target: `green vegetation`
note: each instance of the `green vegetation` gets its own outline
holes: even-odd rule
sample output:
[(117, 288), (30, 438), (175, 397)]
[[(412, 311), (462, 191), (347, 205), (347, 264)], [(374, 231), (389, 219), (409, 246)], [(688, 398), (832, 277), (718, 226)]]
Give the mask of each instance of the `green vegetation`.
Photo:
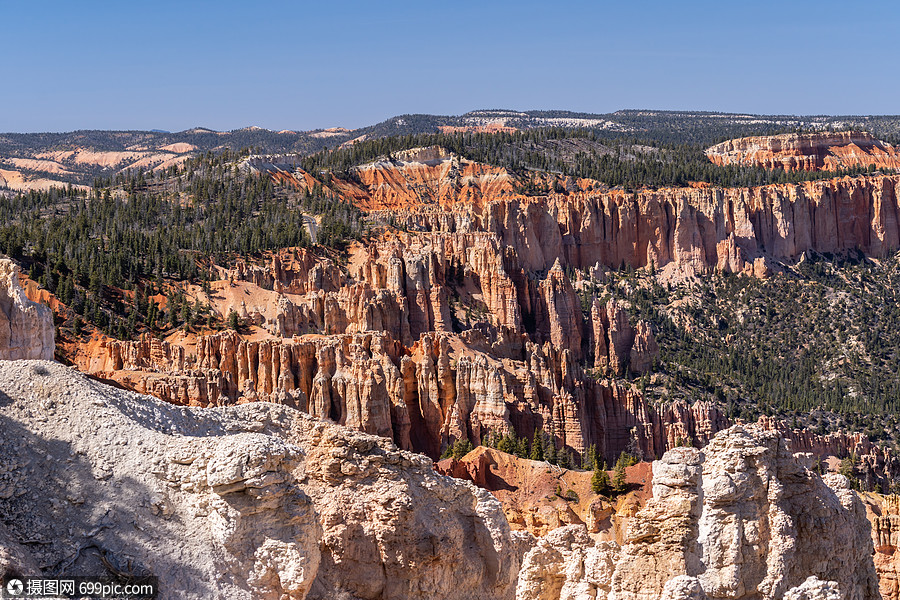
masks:
[(609, 497), (612, 492), (612, 484), (607, 471), (607, 465), (605, 461), (601, 464), (596, 464), (594, 470), (591, 481), (591, 488), (594, 493), (603, 496)]
[(611, 487), (613, 494), (621, 494), (627, 492), (626, 472), (626, 468), (637, 464), (637, 458), (623, 451), (619, 457), (614, 467), (614, 474), (611, 483)]
[[(342, 149), (323, 151), (304, 159), (302, 168), (313, 173), (332, 171), (349, 178), (353, 178), (352, 167), (380, 158), (387, 160), (396, 152), (415, 147), (437, 145), (475, 161), (504, 167), (527, 178), (528, 171), (546, 172), (596, 180), (608, 185), (635, 189), (643, 187), (684, 186), (694, 181), (729, 187), (797, 182), (830, 178), (840, 174), (857, 174), (867, 172), (864, 168), (835, 172), (819, 172), (768, 170), (760, 167), (715, 165), (705, 156), (703, 145), (665, 143), (650, 139), (640, 139), (604, 130), (545, 128), (511, 133), (468, 133), (407, 135), (367, 140)], [(533, 194), (545, 194), (552, 191), (550, 185), (539, 176), (535, 183), (526, 183), (521, 192)]]
[(348, 240), (361, 237), (363, 225), (360, 211), (350, 204), (318, 189), (302, 195), (276, 187), (269, 177), (248, 174), (238, 170), (234, 161), (240, 156), (226, 151), (218, 155), (206, 154), (165, 173), (135, 173), (118, 175), (113, 180), (97, 180), (91, 192), (69, 190), (34, 191), (0, 199), (0, 251), (23, 263), (31, 275), (88, 322), (117, 337), (132, 337), (138, 329), (200, 323), (209, 317), (207, 307), (189, 306), (175, 292), (166, 315), (148, 297), (159, 293), (174, 294), (167, 282), (208, 284), (210, 264), (226, 264), (236, 256), (252, 256), (270, 250), (310, 244), (303, 215), (320, 216), (319, 243), (341, 250)]
[(900, 254), (876, 261), (853, 254), (842, 258), (814, 255), (795, 266), (766, 280), (728, 275), (710, 275), (685, 285), (661, 286), (646, 273), (613, 272), (610, 282), (592, 291), (601, 297), (614, 296), (626, 304), (634, 319), (647, 319), (652, 325), (660, 350), (660, 360), (652, 377), (642, 378), (640, 382), (650, 400), (708, 400), (718, 404), (728, 417), (753, 421), (764, 413), (819, 433), (840, 430), (865, 432), (872, 440), (900, 441)]
[(471, 443), (468, 439), (460, 439), (447, 447), (441, 457), (442, 461), (444, 459), (451, 458), (455, 460), (459, 460), (474, 449)]

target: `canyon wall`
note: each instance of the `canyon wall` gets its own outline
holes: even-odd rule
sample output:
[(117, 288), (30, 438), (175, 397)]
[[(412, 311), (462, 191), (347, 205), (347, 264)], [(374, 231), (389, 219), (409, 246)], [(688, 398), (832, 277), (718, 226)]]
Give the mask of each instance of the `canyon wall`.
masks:
[[(777, 262), (797, 260), (805, 253), (856, 250), (880, 256), (900, 246), (896, 176), (849, 177), (801, 184), (738, 189), (690, 188), (632, 192), (596, 189), (590, 182), (559, 179), (558, 193), (527, 198), (506, 187), (506, 175), (487, 172), (439, 149), (420, 149), (359, 168), (359, 180), (333, 178), (330, 184), (364, 208), (373, 221), (393, 219), (403, 228), (384, 231), (350, 248), (345, 261), (305, 249), (284, 249), (261, 260), (248, 258), (214, 270), (210, 293), (192, 292), (224, 318), (234, 309), (243, 321), (241, 332), (175, 333), (163, 341), (146, 336), (126, 343), (97, 336), (66, 346), (65, 356), (81, 370), (172, 402), (194, 406), (228, 405), (262, 399), (287, 404), (363, 431), (391, 437), (400, 447), (438, 456), (458, 438), (477, 444), (489, 434), (513, 431), (530, 439), (539, 428), (577, 457), (594, 444), (610, 463), (624, 450), (654, 459), (681, 440), (701, 446), (729, 423), (716, 407), (707, 403), (648, 406), (637, 389), (614, 376), (651, 374), (660, 352), (650, 323), (631, 321), (622, 302), (597, 298), (590, 290), (611, 268), (651, 266), (661, 278), (682, 278), (717, 270), (763, 275)], [(873, 458), (872, 472), (899, 472), (887, 459)]]
[(900, 497), (895, 495), (889, 496), (883, 496), (875, 494), (864, 494), (863, 499), (866, 505), (868, 516), (872, 524), (872, 530), (874, 549), (874, 564), (879, 576), (879, 586), (882, 600), (897, 600), (900, 596), (900, 555), (897, 550), (900, 546)]
[(718, 165), (733, 165), (756, 166), (767, 168), (781, 168), (788, 171), (799, 170), (814, 171), (818, 170), (833, 171), (856, 167), (873, 167), (887, 169), (900, 169), (900, 153), (890, 144), (883, 142), (864, 132), (824, 132), (820, 133), (798, 133), (740, 138), (723, 142), (707, 149), (706, 153), (712, 162)]
[[(420, 155), (427, 158), (376, 162), (358, 168), (355, 178), (330, 180), (333, 190), (362, 207), (373, 219), (395, 220), (415, 233), (490, 233), (516, 256), (518, 266), (530, 272), (549, 270), (558, 258), (564, 267), (590, 268), (598, 263), (617, 269), (623, 262), (633, 267), (674, 265), (681, 270), (698, 271), (719, 268), (737, 273), (751, 266), (755, 258), (795, 261), (805, 252), (831, 253), (857, 249), (875, 256), (900, 247), (897, 222), (897, 176), (859, 176), (792, 184), (780, 184), (749, 188), (665, 188), (632, 192), (608, 189), (598, 182), (553, 176), (551, 188), (562, 190), (541, 196), (524, 196), (517, 192), (518, 181), (502, 170), (488, 177), (482, 174), (497, 168), (471, 163), (439, 148), (407, 150), (408, 158)], [(308, 187), (308, 174), (298, 172), (298, 186)], [(459, 175), (459, 163), (481, 174)], [(504, 186), (492, 187), (493, 181), (504, 181)]]
[(401, 448), (417, 450), (435, 457), (456, 440), (467, 439), (478, 445), (491, 433), (504, 434), (514, 431), (530, 438), (541, 428), (561, 447), (577, 455), (593, 444), (612, 462), (626, 448), (650, 458), (675, 445), (677, 439), (706, 441), (727, 422), (716, 408), (704, 402), (691, 407), (677, 402), (660, 412), (647, 407), (636, 388), (587, 377), (570, 350), (526, 341), (522, 352), (527, 359), (496, 359), (482, 336), (426, 332), (409, 348), (382, 332), (372, 331), (324, 336), (310, 335), (254, 341), (242, 339), (235, 331), (197, 337), (189, 348), (146, 336), (137, 341), (102, 340), (79, 368), (94, 375), (177, 404), (197, 406), (220, 406), (262, 400), (284, 404), (359, 430), (392, 438)]
[(449, 213), (423, 210), (406, 215), (407, 225), (426, 231), (487, 231), (495, 234), (503, 246), (513, 249), (519, 265), (527, 271), (547, 271), (558, 258), (563, 265), (585, 269), (598, 264), (617, 269), (623, 263), (635, 268), (649, 266), (697, 273), (715, 269), (736, 272), (747, 270), (758, 257), (791, 262), (806, 252), (834, 253), (856, 249), (877, 257), (900, 246), (898, 223), (897, 176), (846, 177), (800, 184), (782, 184), (751, 188), (664, 188), (656, 191), (622, 192), (575, 191), (534, 198), (494, 201), (480, 208), (465, 205)]

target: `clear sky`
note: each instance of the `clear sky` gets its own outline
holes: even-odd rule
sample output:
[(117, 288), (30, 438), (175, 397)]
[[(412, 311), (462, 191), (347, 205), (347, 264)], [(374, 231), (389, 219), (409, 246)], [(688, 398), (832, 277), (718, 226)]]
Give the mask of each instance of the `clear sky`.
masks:
[(900, 114), (899, 3), (894, 0), (864, 2), (765, 0), (575, 2), (374, 1), (254, 2), (250, 0), (121, 2), (37, 1), (3, 3), (0, 131), (26, 132), (83, 129), (162, 129), (176, 131), (198, 126), (227, 130), (253, 125), (274, 129), (308, 129), (331, 126), (360, 127), (403, 113), (459, 114), (479, 108), (546, 109), (605, 112), (626, 108), (679, 109), (798, 114)]

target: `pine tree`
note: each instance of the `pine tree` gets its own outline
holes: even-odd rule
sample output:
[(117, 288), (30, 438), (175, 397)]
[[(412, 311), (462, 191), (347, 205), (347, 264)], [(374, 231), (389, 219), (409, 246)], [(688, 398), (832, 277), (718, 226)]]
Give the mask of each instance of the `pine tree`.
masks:
[(525, 437), (520, 437), (518, 443), (516, 450), (516, 455), (520, 458), (525, 458), (529, 456), (529, 451), (528, 442)]
[[(611, 484), (609, 476), (605, 469), (601, 467), (598, 463), (595, 463), (594, 471), (591, 482), (592, 491), (596, 494), (604, 496), (609, 496), (611, 489)], [(605, 463), (602, 467), (606, 467)]]
[(455, 442), (452, 448), (451, 456), (456, 460), (460, 460), (467, 454), (473, 450), (473, 447), (471, 443), (468, 439), (460, 439)]
[(544, 461), (544, 446), (543, 433), (541, 429), (536, 429), (534, 435), (531, 447), (530, 459), (538, 461)]

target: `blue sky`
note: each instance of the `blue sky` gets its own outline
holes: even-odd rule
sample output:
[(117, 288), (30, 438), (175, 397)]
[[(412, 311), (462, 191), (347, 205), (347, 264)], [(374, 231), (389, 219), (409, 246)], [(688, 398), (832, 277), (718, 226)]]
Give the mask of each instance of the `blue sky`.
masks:
[(360, 127), (403, 113), (459, 114), (478, 108), (549, 109), (607, 112), (625, 108), (679, 109), (798, 114), (900, 114), (900, 64), (896, 41), (900, 18), (900, 3), (877, 0), (862, 4), (826, 1), (688, 2), (527, 2), (390, 2), (230, 2), (96, 2), (85, 0), (78, 2), (5, 2), (0, 51), (4, 85), (0, 93), (0, 131), (64, 131), (76, 129), (184, 129), (199, 125), (223, 131), (253, 125), (275, 129), (308, 129), (332, 126)]

